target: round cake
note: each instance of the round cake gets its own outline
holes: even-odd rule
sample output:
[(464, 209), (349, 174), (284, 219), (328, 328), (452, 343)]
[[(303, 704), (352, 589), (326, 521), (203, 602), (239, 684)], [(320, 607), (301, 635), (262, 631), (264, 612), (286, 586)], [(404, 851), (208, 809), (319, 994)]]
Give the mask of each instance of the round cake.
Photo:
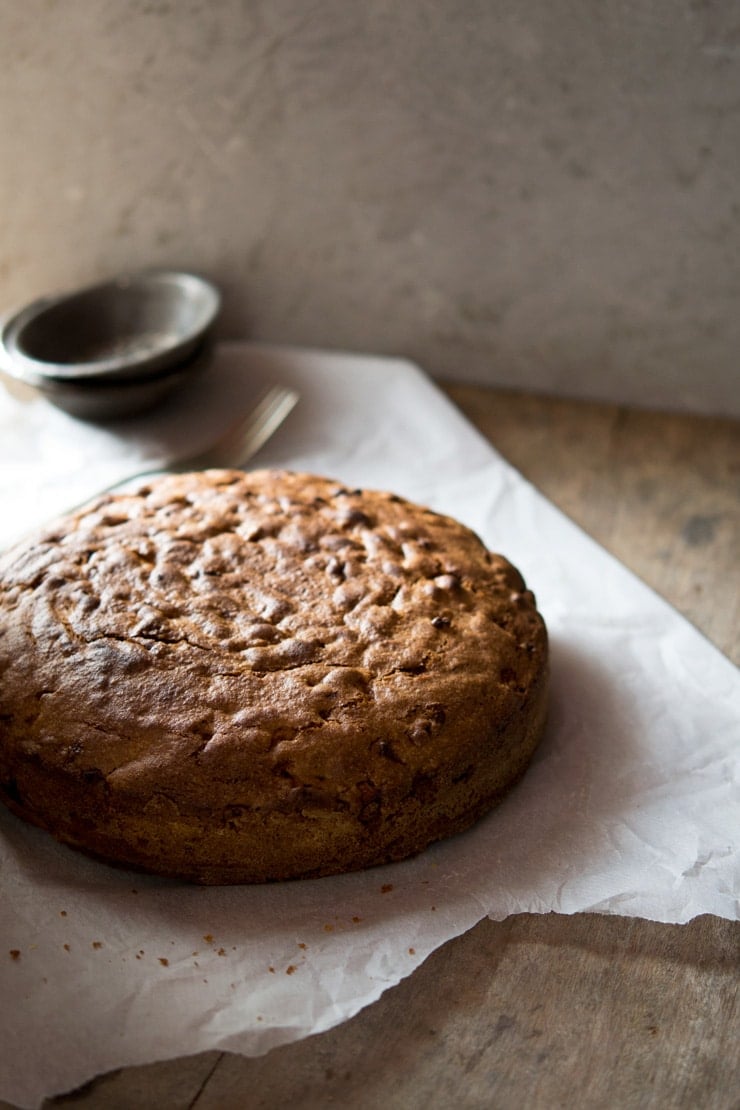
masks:
[(518, 571), (460, 523), (390, 493), (346, 488), (335, 481), (290, 471), (218, 471), (161, 477), (131, 492), (103, 495), (0, 559), (0, 797), (13, 812), (70, 845), (107, 862), (205, 884), (245, 883), (318, 876), (364, 868), (414, 855), (436, 840), (460, 832), (489, 810), (522, 775), (543, 732), (547, 695), (546, 628)]

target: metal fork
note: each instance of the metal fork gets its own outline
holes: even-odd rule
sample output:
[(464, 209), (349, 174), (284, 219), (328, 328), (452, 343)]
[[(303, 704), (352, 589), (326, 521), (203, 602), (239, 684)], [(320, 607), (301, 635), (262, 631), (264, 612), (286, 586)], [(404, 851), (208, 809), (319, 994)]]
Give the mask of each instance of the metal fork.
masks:
[(209, 448), (197, 454), (170, 459), (165, 465), (157, 468), (181, 472), (213, 468), (240, 468), (257, 453), (283, 422), (298, 401), (299, 395), (295, 390), (281, 385), (269, 387), (252, 410), (235, 421)]
[(127, 475), (99, 492), (104, 493), (147, 475), (164, 472), (182, 472), (215, 468), (241, 468), (253, 457), (274, 433), (297, 403), (300, 394), (288, 387), (277, 385), (267, 389), (256, 405), (227, 428), (225, 432), (205, 450), (192, 455), (174, 456)]

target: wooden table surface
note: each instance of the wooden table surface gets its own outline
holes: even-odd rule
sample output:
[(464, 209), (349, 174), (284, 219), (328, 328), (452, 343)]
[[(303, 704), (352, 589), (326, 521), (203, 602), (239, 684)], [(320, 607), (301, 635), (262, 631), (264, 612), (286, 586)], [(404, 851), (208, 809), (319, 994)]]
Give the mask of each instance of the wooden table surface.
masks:
[[(44, 1105), (102, 1110), (215, 1110), (359, 1108), (482, 1108), (540, 1110), (559, 1108), (669, 1108), (673, 1110), (736, 1110), (740, 1105), (740, 1018), (737, 995), (740, 960), (740, 924), (707, 916), (680, 927), (610, 916), (518, 915), (498, 924), (487, 920), (435, 952), (417, 971), (353, 1019), (331, 1031), (254, 1059), (216, 1052), (112, 1073)], [(740, 661), (738, 554), (740, 550), (740, 425), (724, 420), (639, 412), (614, 406), (557, 400), (455, 385), (446, 392), (507, 459), (559, 507), (684, 614), (736, 664)]]

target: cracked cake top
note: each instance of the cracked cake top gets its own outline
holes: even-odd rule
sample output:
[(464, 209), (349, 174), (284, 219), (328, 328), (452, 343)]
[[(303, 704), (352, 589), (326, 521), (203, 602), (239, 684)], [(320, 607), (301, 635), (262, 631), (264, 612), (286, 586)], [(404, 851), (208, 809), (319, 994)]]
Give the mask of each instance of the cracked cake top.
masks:
[(496, 738), (526, 705), (546, 654), (544, 626), (518, 571), (458, 522), (385, 492), (348, 489), (335, 481), (299, 473), (213, 471), (157, 479), (130, 493), (106, 494), (0, 559), (0, 771), (8, 778), (20, 758), (92, 783), (165, 814), (214, 809), (227, 813), (347, 808), (371, 812), (382, 792), (400, 798), (455, 759), (460, 736)]

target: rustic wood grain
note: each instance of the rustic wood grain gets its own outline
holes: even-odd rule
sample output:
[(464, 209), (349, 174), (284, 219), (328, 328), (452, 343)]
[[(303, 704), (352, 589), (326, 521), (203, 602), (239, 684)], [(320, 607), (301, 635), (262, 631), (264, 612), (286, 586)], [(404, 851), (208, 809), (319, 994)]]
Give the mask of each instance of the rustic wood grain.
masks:
[(728, 420), (641, 411), (613, 405), (579, 402), (455, 385), (448, 387), (447, 394), (503, 455), (548, 498), (689, 619), (737, 664), (740, 658), (740, 423)]
[[(101, 1076), (73, 1095), (48, 1101), (47, 1108), (76, 1107), (92, 1110), (237, 1110), (350, 1106), (359, 1110), (419, 1108), (525, 1110), (736, 1110), (740, 1105), (740, 1023), (737, 998), (740, 946), (739, 924), (706, 916), (680, 927), (606, 915), (518, 915), (498, 924), (486, 920), (433, 954), (412, 976), (339, 1028), (254, 1059), (214, 1052)], [(737, 553), (740, 549), (740, 427), (728, 421), (652, 413), (454, 385), (447, 392), (506, 458), (565, 512), (674, 605), (736, 662), (740, 656)]]
[(54, 1100), (47, 1105), (122, 1110), (148, 1106), (179, 1110), (274, 1110), (285, 1107), (314, 1110), (340, 1105), (365, 1110), (380, 1108), (554, 1108), (735, 1110), (740, 1089), (739, 1018), (737, 1007), (738, 931), (735, 924), (706, 916), (681, 927), (630, 919), (587, 915), (519, 915), (500, 923), (484, 922), (436, 952), (412, 975), (352, 1020), (327, 1033), (254, 1059), (212, 1052), (183, 1061), (134, 1068), (102, 1078), (71, 1098)]

